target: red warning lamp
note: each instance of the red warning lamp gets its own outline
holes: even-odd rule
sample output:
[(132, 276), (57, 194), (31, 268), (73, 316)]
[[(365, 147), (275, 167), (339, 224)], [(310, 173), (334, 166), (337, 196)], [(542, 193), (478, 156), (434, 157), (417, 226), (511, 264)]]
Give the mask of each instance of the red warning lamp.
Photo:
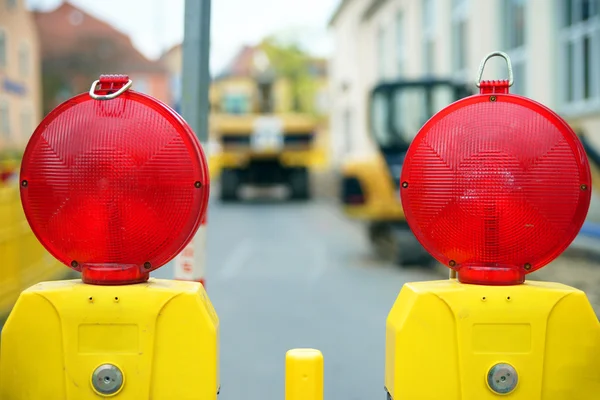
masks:
[(193, 236), (206, 212), (209, 192), (209, 175), (205, 155), (195, 135), (183, 119), (169, 107), (153, 98), (129, 89), (131, 82), (127, 76), (105, 75), (94, 83), (89, 93), (79, 95), (61, 104), (44, 119), (32, 135), (24, 154), (21, 171), (21, 198), (25, 213), (35, 235), (50, 253), (66, 265), (81, 272), (84, 283), (112, 285), (147, 281), (150, 272), (162, 266), (180, 252)]
[(459, 282), (488, 285), (509, 285), (523, 283), (527, 274), (541, 268), (559, 256), (576, 237), (587, 215), (591, 194), (591, 175), (586, 153), (575, 133), (563, 119), (546, 107), (525, 97), (509, 94), (508, 89), (512, 84), (512, 71), (507, 54), (496, 52), (485, 57), (480, 68), (480, 79), (486, 60), (498, 54), (506, 59), (509, 69), (509, 81), (480, 81), (480, 94), (462, 99), (448, 106), (433, 117), (422, 127), (409, 148), (401, 176), (401, 199), (408, 223), (421, 244), (439, 261), (456, 271)]

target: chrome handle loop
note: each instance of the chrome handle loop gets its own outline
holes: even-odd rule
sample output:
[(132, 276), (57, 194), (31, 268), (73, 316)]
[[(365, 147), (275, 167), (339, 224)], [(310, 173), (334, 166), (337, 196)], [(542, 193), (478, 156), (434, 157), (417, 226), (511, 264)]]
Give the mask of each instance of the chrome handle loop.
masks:
[(509, 78), (508, 86), (510, 87), (513, 85), (514, 81), (512, 66), (510, 58), (505, 52), (499, 51), (494, 52), (490, 53), (484, 58), (480, 64), (476, 84), (479, 89), (480, 87), (481, 80), (486, 62), (491, 58), (495, 56), (499, 56), (505, 59), (507, 65)]
[(129, 81), (114, 93), (103, 95), (99, 95), (95, 93), (96, 88), (100, 81), (101, 80), (97, 80), (93, 82), (89, 92), (90, 97), (96, 100), (110, 100), (116, 98), (122, 94), (132, 86), (132, 81), (131, 79), (127, 80)]

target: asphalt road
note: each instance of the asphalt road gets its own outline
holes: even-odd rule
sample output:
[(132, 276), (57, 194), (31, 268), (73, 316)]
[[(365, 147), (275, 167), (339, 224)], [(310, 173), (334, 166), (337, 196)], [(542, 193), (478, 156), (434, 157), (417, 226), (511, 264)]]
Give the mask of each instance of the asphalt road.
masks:
[[(220, 350), (221, 400), (284, 400), (284, 357), (287, 350), (298, 347), (310, 347), (322, 350), (325, 361), (325, 399), (366, 400), (385, 399), (384, 384), (384, 342), (386, 317), (403, 284), (409, 281), (441, 278), (435, 272), (418, 269), (403, 270), (373, 257), (361, 226), (346, 219), (335, 205), (322, 201), (306, 203), (290, 203), (275, 201), (253, 201), (241, 204), (223, 204), (213, 200), (209, 213), (207, 255), (208, 259), (206, 288), (220, 319)], [(153, 275), (159, 277), (172, 278), (172, 270), (164, 267)]]

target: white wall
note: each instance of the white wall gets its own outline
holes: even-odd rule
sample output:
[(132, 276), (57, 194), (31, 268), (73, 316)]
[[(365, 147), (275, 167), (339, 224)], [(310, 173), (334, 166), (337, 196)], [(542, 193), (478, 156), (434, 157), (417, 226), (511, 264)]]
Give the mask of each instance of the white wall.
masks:
[(360, 48), (361, 34), (359, 30), (360, 15), (367, 0), (355, 0), (350, 2), (338, 19), (332, 29), (335, 51), (330, 62), (330, 90), (332, 158), (334, 165), (338, 165), (340, 161), (355, 149), (361, 147), (360, 141), (364, 140), (365, 134), (364, 130), (365, 119), (362, 76), (359, 66), (361, 59)]
[[(561, 19), (564, 14), (564, 0), (521, 0), (526, 4), (525, 25), (525, 45), (517, 52), (507, 48), (506, 34), (513, 29), (507, 20), (505, 10), (506, 0), (465, 0), (467, 24), (466, 53), (467, 68), (458, 76), (454, 67), (454, 43), (452, 33), (452, 16), (456, 15), (453, 6), (458, 0), (432, 0), (434, 4), (435, 29), (433, 34), (436, 50), (433, 71), (436, 75), (462, 77), (474, 87), (479, 65), (485, 55), (496, 50), (508, 51), (516, 66), (523, 59), (524, 71), (520, 77), (523, 81), (523, 94), (557, 111), (576, 127), (584, 128), (592, 141), (600, 148), (600, 7), (594, 19), (597, 28), (581, 26), (582, 30), (597, 29), (593, 44), (599, 94), (596, 98), (583, 104), (563, 104), (561, 88), (567, 79), (564, 66), (565, 58), (560, 51)], [(386, 32), (385, 78), (394, 79), (398, 77), (397, 62), (397, 36), (396, 17), (399, 11), (404, 13), (405, 35), (404, 47), (405, 51), (404, 78), (419, 77), (424, 74), (424, 44), (423, 5), (426, 0), (388, 0), (365, 22), (360, 18), (372, 0), (352, 0), (339, 17), (333, 29), (336, 40), (331, 78), (333, 91), (332, 100), (332, 134), (334, 138), (334, 159), (337, 163), (348, 153), (363, 153), (372, 151), (367, 129), (367, 96), (370, 89), (380, 78), (379, 68), (378, 35), (381, 28)], [(507, 77), (506, 63), (500, 58), (494, 58), (486, 64), (484, 79), (501, 79)], [(345, 132), (342, 128), (342, 112), (347, 109), (352, 110), (352, 128), (349, 141), (349, 149), (344, 147)], [(339, 86), (342, 81), (349, 82), (348, 92), (342, 93)]]

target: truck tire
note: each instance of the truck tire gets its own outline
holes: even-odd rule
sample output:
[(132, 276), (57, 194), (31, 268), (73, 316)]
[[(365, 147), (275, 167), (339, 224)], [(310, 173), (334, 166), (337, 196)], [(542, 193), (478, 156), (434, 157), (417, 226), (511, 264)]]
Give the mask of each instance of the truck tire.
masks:
[(239, 186), (239, 177), (237, 171), (230, 169), (224, 169), (221, 171), (220, 184), (220, 197), (221, 201), (226, 202), (231, 202), (239, 200), (238, 190)]
[(311, 196), (310, 189), (309, 171), (305, 168), (294, 169), (290, 174), (289, 179), (289, 183), (291, 194), (291, 200), (309, 200)]

